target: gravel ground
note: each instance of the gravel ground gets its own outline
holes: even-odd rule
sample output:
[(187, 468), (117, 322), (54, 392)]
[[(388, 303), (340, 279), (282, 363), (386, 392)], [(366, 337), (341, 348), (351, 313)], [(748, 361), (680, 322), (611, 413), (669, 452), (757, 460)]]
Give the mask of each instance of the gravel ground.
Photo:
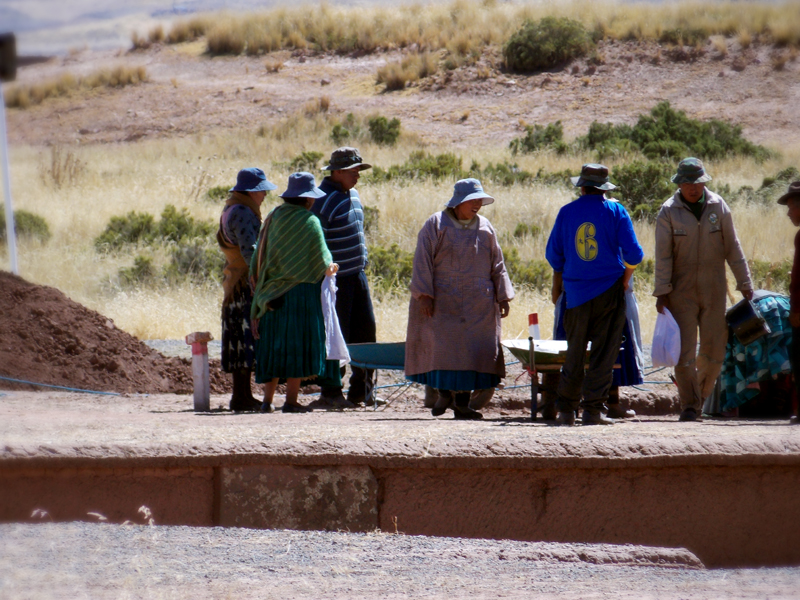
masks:
[[(686, 551), (623, 546), (552, 544), (407, 536), (379, 533), (361, 534), (208, 528), (127, 526), (85, 523), (27, 525), (0, 525), (0, 597), (8, 600), (48, 598), (384, 598), (617, 598), (621, 599), (800, 598), (800, 568), (707, 570), (692, 563), (693, 556)], [(661, 550), (679, 567), (629, 566), (656, 560)]]

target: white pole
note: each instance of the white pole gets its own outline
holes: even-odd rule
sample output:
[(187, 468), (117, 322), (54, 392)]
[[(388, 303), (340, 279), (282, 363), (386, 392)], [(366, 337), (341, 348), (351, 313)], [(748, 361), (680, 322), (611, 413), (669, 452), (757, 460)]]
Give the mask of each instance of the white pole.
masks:
[(6, 128), (5, 103), (1, 80), (0, 83), (0, 144), (2, 147), (2, 170), (5, 204), (6, 230), (11, 272), (16, 275), (19, 274), (17, 254), (15, 228), (10, 180), (9, 155)]

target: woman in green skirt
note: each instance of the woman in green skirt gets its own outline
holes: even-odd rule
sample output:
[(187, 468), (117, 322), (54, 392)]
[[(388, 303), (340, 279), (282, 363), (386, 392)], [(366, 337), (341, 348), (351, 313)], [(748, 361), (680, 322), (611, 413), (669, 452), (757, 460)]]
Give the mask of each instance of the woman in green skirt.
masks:
[(310, 408), (300, 405), (298, 399), (301, 380), (314, 378), (342, 386), (338, 360), (327, 361), (325, 346), (326, 337), (321, 300), (321, 284), (324, 276), (335, 274), (338, 269), (327, 247), (319, 219), (309, 211), (315, 199), (325, 194), (316, 187), (313, 175), (306, 172), (290, 174), (287, 190), (279, 196), (285, 201), (267, 216), (259, 234), (258, 244), (250, 265), (251, 274), (256, 280), (251, 316), (254, 320), (253, 332), (257, 332), (256, 347), (256, 382), (266, 384), (262, 412), (271, 412), (274, 393), (279, 380), (286, 379), (286, 399), (281, 411), (292, 413), (310, 412)]

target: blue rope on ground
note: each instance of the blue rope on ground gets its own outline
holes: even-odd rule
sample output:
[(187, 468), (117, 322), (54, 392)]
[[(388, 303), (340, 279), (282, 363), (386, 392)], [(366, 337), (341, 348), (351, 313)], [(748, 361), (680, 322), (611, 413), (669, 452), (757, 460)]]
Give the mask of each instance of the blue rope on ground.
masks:
[(68, 391), (101, 395), (107, 395), (118, 396), (121, 394), (114, 392), (107, 392), (88, 390), (73, 388), (62, 386), (46, 384), (0, 376), (0, 380), (3, 380), (12, 382), (25, 384)]

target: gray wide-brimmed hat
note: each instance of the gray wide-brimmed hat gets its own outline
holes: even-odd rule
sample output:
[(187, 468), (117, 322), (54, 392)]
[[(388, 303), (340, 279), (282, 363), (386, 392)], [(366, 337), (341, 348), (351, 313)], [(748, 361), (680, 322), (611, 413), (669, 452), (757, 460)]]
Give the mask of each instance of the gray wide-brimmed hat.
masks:
[(454, 194), (448, 202), (447, 207), (453, 208), (467, 201), (479, 199), (483, 199), (482, 206), (493, 203), (495, 199), (484, 192), (480, 181), (474, 178), (469, 178), (456, 181), (454, 188)]
[(608, 191), (618, 189), (615, 185), (608, 180), (608, 167), (604, 165), (600, 165), (591, 163), (581, 166), (581, 174), (576, 177), (569, 177), (575, 187), (594, 187), (600, 190)]
[(371, 168), (372, 165), (362, 162), (358, 149), (351, 147), (340, 147), (332, 152), (329, 163), (322, 170), (334, 171), (337, 170), (347, 170), (356, 169), (360, 171)]
[(249, 192), (266, 191), (274, 190), (278, 187), (267, 180), (264, 172), (258, 168), (246, 168), (239, 171), (236, 184), (229, 191)]
[(325, 196), (325, 193), (317, 187), (314, 176), (308, 172), (296, 172), (289, 176), (287, 189), (279, 196), (282, 198), (319, 198)]
[(789, 184), (788, 191), (777, 200), (777, 203), (781, 205), (787, 205), (789, 200), (795, 198), (800, 199), (800, 181), (796, 181)]
[(693, 157), (683, 159), (679, 164), (676, 173), (671, 179), (672, 182), (677, 184), (688, 183), (692, 184), (699, 183), (704, 183), (712, 180), (712, 177), (706, 173), (704, 166), (701, 160)]

